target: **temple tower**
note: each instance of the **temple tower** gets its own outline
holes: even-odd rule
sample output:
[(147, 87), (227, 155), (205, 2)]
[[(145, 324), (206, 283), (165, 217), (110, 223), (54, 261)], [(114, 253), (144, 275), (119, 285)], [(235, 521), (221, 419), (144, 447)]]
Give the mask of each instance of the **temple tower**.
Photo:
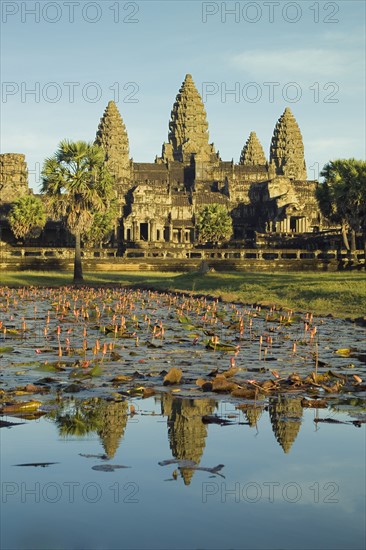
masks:
[(270, 171), (273, 176), (278, 175), (282, 175), (294, 180), (307, 180), (305, 159), (304, 158), (304, 149), (302, 137), (298, 124), (290, 109), (286, 108), (284, 112), (276, 124), (273, 135), (270, 150)]
[(247, 141), (242, 150), (239, 163), (241, 165), (247, 166), (266, 165), (267, 163), (263, 149), (261, 144), (255, 132), (251, 132)]
[(8, 153), (0, 155), (0, 202), (11, 202), (30, 192), (28, 185), (28, 174), (27, 165), (25, 159), (25, 155), (21, 154)]
[(203, 161), (207, 161), (211, 160), (215, 153), (213, 144), (209, 144), (208, 124), (206, 118), (206, 113), (202, 99), (196, 88), (191, 75), (187, 74), (176, 98), (171, 114), (171, 119), (169, 125), (168, 143), (164, 143), (163, 147), (162, 158), (163, 161), (178, 161), (186, 164), (190, 164), (193, 156), (198, 160)]
[(103, 147), (106, 153), (106, 164), (111, 174), (115, 176), (117, 182), (122, 183), (131, 178), (131, 163), (129, 157), (129, 143), (126, 128), (122, 118), (114, 101), (110, 101), (107, 106), (98, 126), (95, 142), (98, 145)]

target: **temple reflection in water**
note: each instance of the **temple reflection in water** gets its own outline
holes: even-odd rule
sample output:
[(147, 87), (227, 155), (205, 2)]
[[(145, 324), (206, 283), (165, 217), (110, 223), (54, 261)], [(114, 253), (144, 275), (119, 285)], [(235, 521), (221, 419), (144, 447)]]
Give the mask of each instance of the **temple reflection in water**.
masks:
[[(114, 457), (124, 437), (129, 417), (129, 401), (116, 401), (97, 398), (75, 403), (71, 406), (65, 403), (56, 414), (51, 415), (58, 427), (60, 435), (66, 437), (70, 436), (83, 437), (92, 432), (98, 434), (108, 460)], [(202, 421), (202, 416), (219, 414), (220, 404), (213, 399), (208, 398), (190, 399), (178, 397), (169, 393), (165, 393), (155, 399), (156, 404), (160, 403), (162, 417), (167, 417), (168, 439), (172, 455), (175, 459), (193, 461), (199, 466), (205, 448), (209, 425)], [(268, 409), (269, 417), (276, 440), (286, 454), (290, 452), (292, 446), (300, 430), (303, 413), (301, 402), (301, 397), (294, 397), (277, 396), (269, 399)], [(238, 407), (250, 428), (256, 428), (259, 433), (258, 422), (267, 408), (264, 404), (246, 403)], [(193, 469), (179, 468), (185, 485), (189, 485), (194, 473)], [(239, 416), (233, 419), (233, 423), (237, 423), (241, 417), (239, 412)]]
[(300, 430), (303, 413), (303, 409), (301, 403), (302, 398), (287, 398), (283, 396), (278, 396), (278, 398), (271, 398), (269, 401), (269, 413), (273, 431), (278, 442), (286, 454), (287, 452), (288, 454)]
[[(205, 442), (208, 430), (208, 426), (202, 422), (202, 416), (213, 414), (216, 404), (215, 400), (206, 398), (198, 399), (183, 399), (174, 397), (170, 394), (163, 394), (161, 400), (161, 406), (162, 414), (167, 417), (169, 445), (174, 458), (182, 460), (191, 460), (199, 464), (205, 447)], [(189, 485), (195, 470), (181, 469), (181, 474), (186, 485)]]

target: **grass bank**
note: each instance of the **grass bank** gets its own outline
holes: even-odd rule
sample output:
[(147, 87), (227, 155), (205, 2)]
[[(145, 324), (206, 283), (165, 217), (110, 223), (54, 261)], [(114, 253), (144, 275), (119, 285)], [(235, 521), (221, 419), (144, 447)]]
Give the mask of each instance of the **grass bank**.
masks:
[[(250, 304), (257, 303), (287, 307), (299, 311), (310, 311), (319, 315), (331, 314), (337, 317), (358, 317), (366, 315), (366, 274), (359, 272), (322, 272), (262, 273), (236, 272), (222, 273), (216, 272), (203, 275), (196, 273), (187, 273), (183, 274), (152, 272), (96, 273), (86, 272), (84, 281), (89, 285), (119, 284), (129, 286), (146, 286), (160, 290), (179, 291), (204, 294), (220, 297), (227, 301), (239, 301)], [(14, 273), (0, 273), (0, 284), (8, 286), (58, 286), (71, 284), (73, 274), (61, 272), (18, 272)]]

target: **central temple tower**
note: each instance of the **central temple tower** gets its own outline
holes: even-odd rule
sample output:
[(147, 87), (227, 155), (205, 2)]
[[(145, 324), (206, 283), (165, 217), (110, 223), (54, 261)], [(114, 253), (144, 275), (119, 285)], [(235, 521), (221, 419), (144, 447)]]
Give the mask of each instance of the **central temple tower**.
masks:
[(208, 124), (206, 117), (206, 113), (202, 99), (194, 83), (191, 75), (187, 74), (174, 103), (169, 124), (168, 143), (164, 143), (162, 151), (162, 162), (177, 161), (189, 166), (194, 158), (198, 161), (208, 162), (216, 159), (216, 156), (213, 144), (209, 144)]

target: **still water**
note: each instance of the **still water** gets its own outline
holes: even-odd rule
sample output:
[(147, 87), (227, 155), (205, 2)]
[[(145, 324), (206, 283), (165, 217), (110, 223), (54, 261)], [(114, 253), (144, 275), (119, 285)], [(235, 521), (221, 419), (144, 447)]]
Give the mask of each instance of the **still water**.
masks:
[[(186, 399), (167, 392), (148, 399), (132, 399), (118, 402), (96, 399), (82, 400), (70, 399), (41, 418), (32, 420), (3, 416), (3, 420), (24, 424), (1, 429), (1, 485), (2, 491), (1, 548), (5, 550), (138, 549), (363, 549), (365, 544), (365, 423), (358, 427), (350, 422), (362, 417), (363, 413), (335, 400), (331, 408), (319, 410), (302, 409), (300, 397), (277, 396), (264, 403), (236, 408), (237, 404), (209, 398)], [(318, 422), (328, 418), (346, 423)], [(136, 413), (131, 415), (131, 403)]]

